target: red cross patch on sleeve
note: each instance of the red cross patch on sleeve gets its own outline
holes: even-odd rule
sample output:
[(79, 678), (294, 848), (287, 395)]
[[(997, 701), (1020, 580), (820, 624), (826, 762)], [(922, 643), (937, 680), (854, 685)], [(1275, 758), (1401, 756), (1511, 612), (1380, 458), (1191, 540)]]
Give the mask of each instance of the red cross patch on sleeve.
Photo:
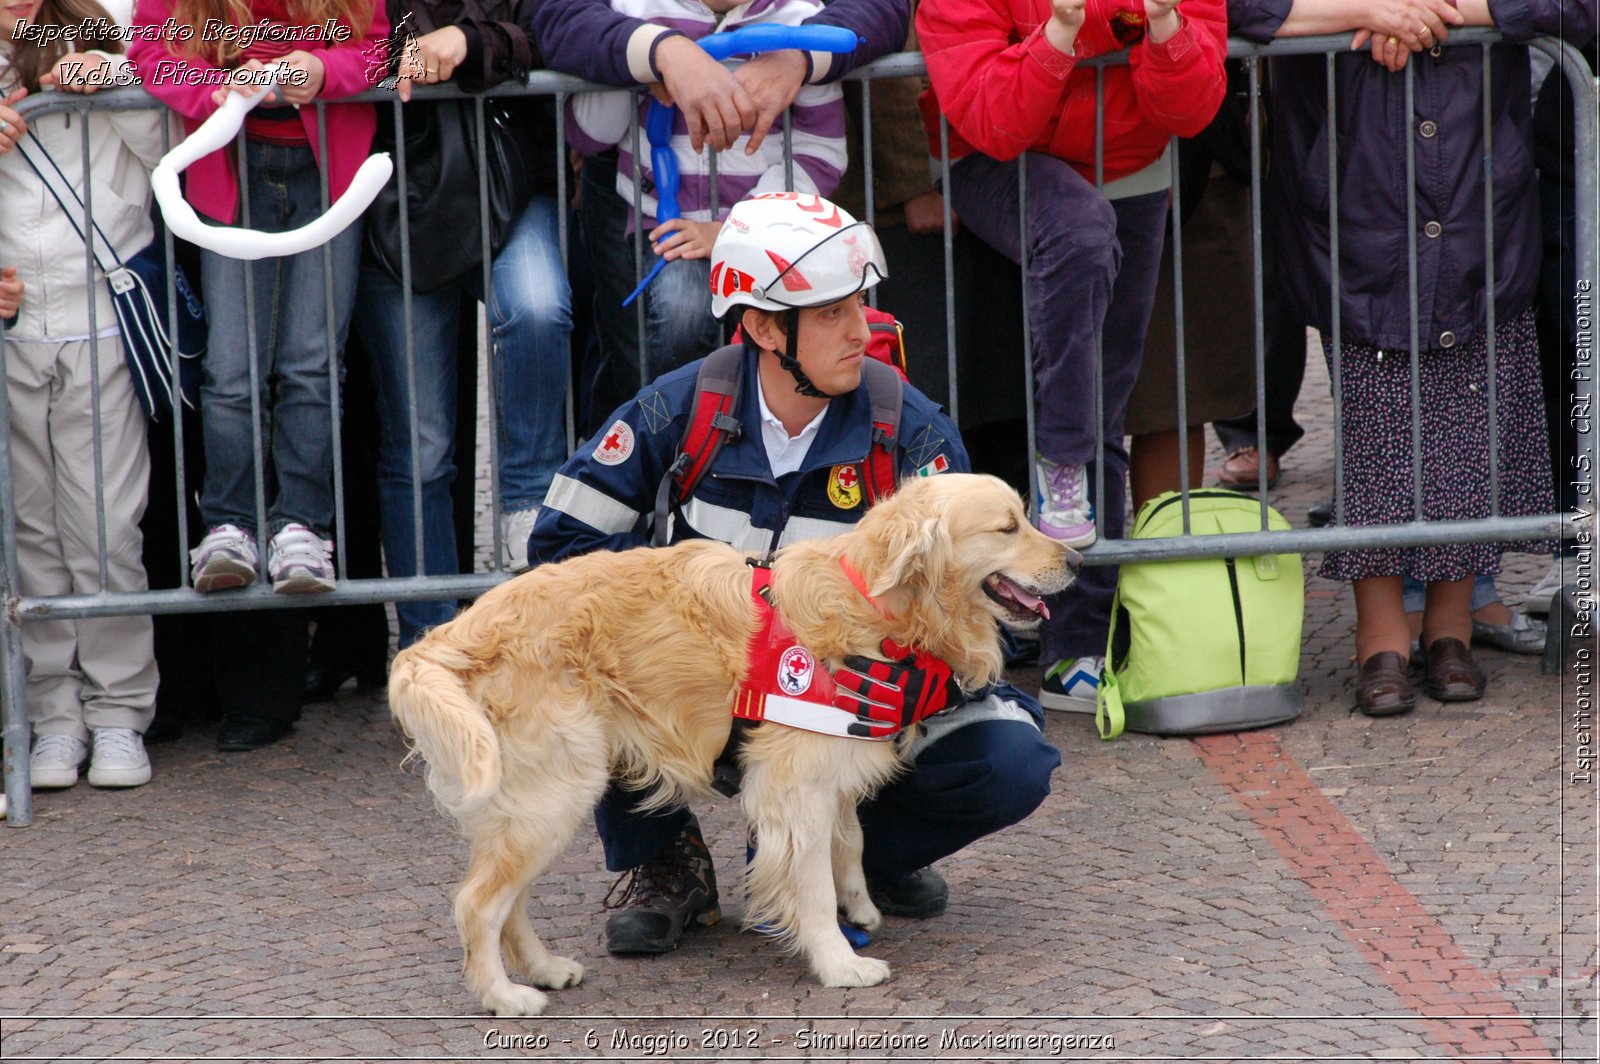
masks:
[(624, 421), (618, 420), (600, 435), (593, 452), (594, 459), (603, 465), (614, 466), (626, 461), (634, 453), (635, 439), (632, 428)]

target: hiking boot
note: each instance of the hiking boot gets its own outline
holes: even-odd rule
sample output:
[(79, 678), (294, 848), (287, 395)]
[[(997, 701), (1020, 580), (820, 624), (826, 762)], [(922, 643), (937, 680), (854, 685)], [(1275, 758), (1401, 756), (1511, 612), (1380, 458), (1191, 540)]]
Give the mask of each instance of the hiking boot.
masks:
[(691, 814), (689, 823), (655, 859), (623, 873), (613, 884), (604, 901), (604, 908), (618, 910), (606, 922), (606, 947), (613, 954), (660, 954), (676, 948), (687, 926), (709, 926), (721, 919), (713, 863), (696, 819)]
[(246, 587), (256, 581), (258, 556), (254, 538), (238, 526), (226, 523), (211, 528), (198, 547), (190, 552), (194, 590), (202, 594), (222, 590)]
[(292, 522), (283, 527), (271, 540), (268, 549), (268, 571), (275, 592), (288, 594), (325, 592), (335, 589), (334, 569), (331, 557), (333, 543), (318, 536), (303, 524)]
[(949, 891), (946, 881), (930, 867), (924, 867), (888, 883), (868, 882), (869, 897), (883, 914), (916, 919), (926, 919), (940, 915), (946, 911)]
[(74, 736), (62, 734), (50, 734), (37, 737), (29, 761), (30, 784), (32, 789), (47, 789), (71, 787), (78, 781), (79, 767), (88, 757), (88, 745)]
[(1096, 713), (1097, 697), (1105, 662), (1105, 657), (1096, 655), (1058, 661), (1046, 671), (1041, 686), (1039, 701), (1044, 708), (1067, 712)]
[(92, 733), (93, 751), (87, 780), (92, 786), (106, 788), (136, 787), (148, 783), (151, 778), (151, 768), (140, 733), (128, 728), (93, 728)]
[(502, 556), (507, 568), (513, 571), (519, 571), (528, 567), (527, 549), (530, 535), (539, 513), (538, 507), (503, 514), (499, 517), (502, 546)]
[(1087, 466), (1073, 464), (1059, 465), (1039, 455), (1035, 456), (1035, 469), (1037, 482), (1035, 516), (1038, 529), (1047, 536), (1070, 547), (1083, 548), (1092, 545), (1097, 537), (1094, 521), (1094, 508), (1088, 497)]

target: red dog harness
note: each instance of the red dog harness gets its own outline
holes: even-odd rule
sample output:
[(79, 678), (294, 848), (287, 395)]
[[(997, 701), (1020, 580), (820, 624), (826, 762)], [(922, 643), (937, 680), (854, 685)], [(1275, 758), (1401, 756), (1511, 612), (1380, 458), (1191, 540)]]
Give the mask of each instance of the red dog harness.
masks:
[(764, 720), (807, 731), (869, 741), (882, 741), (894, 738), (894, 732), (873, 736), (850, 731), (850, 726), (861, 722), (855, 714), (834, 705), (838, 687), (831, 673), (797, 639), (776, 614), (771, 601), (771, 569), (759, 566), (753, 567), (752, 598), (761, 622), (748, 644), (746, 676), (735, 697), (731, 715), (738, 721), (759, 722)]

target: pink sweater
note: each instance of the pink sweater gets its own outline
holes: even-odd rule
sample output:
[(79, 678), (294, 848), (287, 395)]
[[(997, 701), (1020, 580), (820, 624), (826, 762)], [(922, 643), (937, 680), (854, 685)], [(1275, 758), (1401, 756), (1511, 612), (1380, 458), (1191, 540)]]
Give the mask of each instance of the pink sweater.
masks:
[[(140, 36), (130, 44), (129, 54), (147, 90), (182, 116), (186, 129), (191, 132), (217, 109), (211, 98), (219, 84), (219, 68), (204, 58), (181, 56), (179, 43), (165, 39), (150, 40)], [(388, 19), (382, 5), (376, 4), (371, 24), (343, 41), (297, 40), (291, 45), (263, 40), (245, 54), (264, 61), (295, 49), (317, 52), (325, 67), (325, 81), (320, 96), (331, 101), (370, 89), (383, 75), (387, 62)], [(321, 159), (316, 107), (301, 107), (300, 116), (309, 144), (329, 178), (330, 195), (335, 198), (345, 190), (369, 152), (376, 123), (375, 110), (371, 103), (327, 107), (328, 160)], [(224, 224), (233, 224), (238, 204), (237, 156), (227, 149), (205, 156), (186, 170), (188, 199), (199, 213)], [(137, 26), (160, 26), (172, 15), (171, 0), (139, 0), (134, 21)], [(293, 25), (285, 0), (251, 0), (251, 19)]]

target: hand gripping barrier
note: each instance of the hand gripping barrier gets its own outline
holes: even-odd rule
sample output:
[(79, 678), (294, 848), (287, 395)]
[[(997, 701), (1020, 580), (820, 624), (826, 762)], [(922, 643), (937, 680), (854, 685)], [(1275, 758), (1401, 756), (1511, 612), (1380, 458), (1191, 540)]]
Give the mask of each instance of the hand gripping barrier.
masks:
[[(219, 109), (188, 137), (163, 157), (151, 174), (152, 189), (166, 223), (175, 236), (222, 255), (244, 260), (293, 255), (321, 246), (358, 219), (392, 175), (393, 163), (387, 153), (371, 154), (358, 169), (350, 185), (322, 216), (296, 229), (271, 233), (256, 230), (212, 225), (202, 221), (182, 195), (177, 176), (197, 160), (232, 143), (250, 110), (272, 94), (264, 91), (249, 97), (231, 92)], [(281, 81), (285, 68), (276, 63), (262, 84), (275, 85)]]
[[(852, 52), (860, 41), (854, 32), (838, 26), (802, 26), (754, 25), (704, 37), (697, 42), (712, 58), (720, 62), (734, 55), (750, 54), (787, 49), (836, 53)], [(646, 116), (646, 135), (650, 145), (658, 205), (657, 224), (681, 217), (678, 195), (680, 174), (676, 158), (670, 147), (677, 111), (676, 107), (652, 101)], [(660, 259), (623, 302), (622, 307), (630, 306), (664, 268), (667, 260)]]

